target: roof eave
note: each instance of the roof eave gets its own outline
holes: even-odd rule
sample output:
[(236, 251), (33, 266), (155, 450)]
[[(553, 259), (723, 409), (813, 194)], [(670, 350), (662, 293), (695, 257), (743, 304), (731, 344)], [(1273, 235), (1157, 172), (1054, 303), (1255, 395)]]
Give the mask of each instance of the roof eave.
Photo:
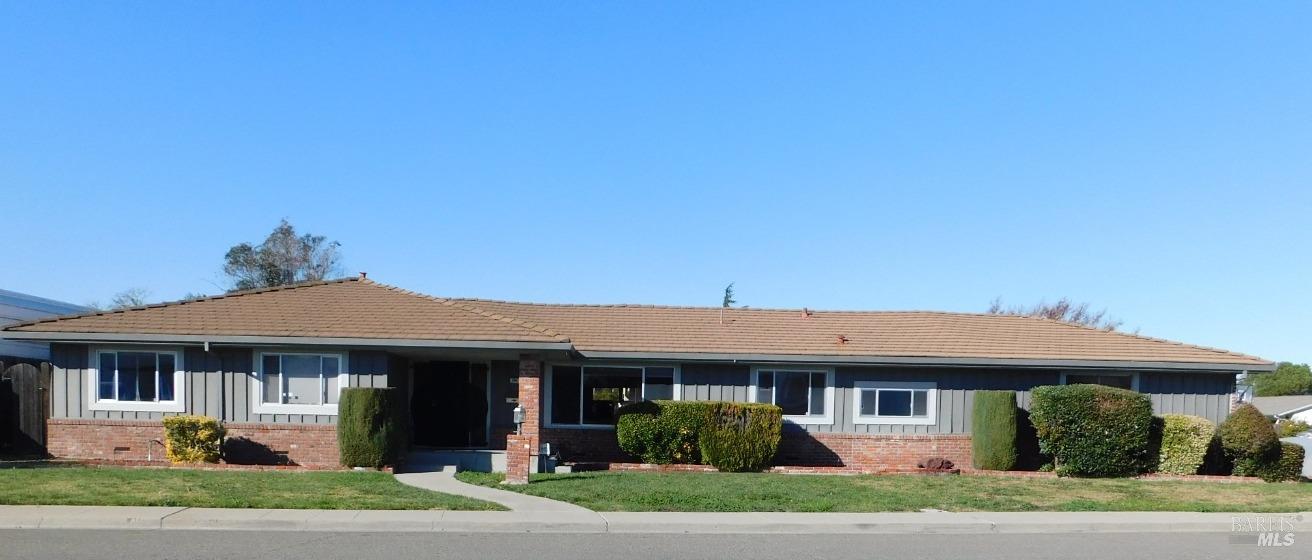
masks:
[(408, 347), (526, 350), (570, 350), (574, 347), (570, 342), (477, 340), (335, 337), (289, 336), (225, 335), (129, 333), (60, 332), (42, 331), (5, 331), (0, 331), (0, 339), (29, 340), (52, 342), (101, 343), (107, 342), (160, 344), (177, 343), (203, 344), (298, 345)]
[(1273, 371), (1276, 364), (1253, 364), (1214, 362), (1174, 362), (1127, 360), (1051, 359), (1015, 358), (949, 357), (826, 355), (731, 353), (589, 351), (581, 350), (580, 354), (587, 358), (600, 359), (631, 359), (771, 363), (796, 363), (850, 365), (933, 365), (959, 367), (1017, 367), (1040, 368), (1108, 369), (1216, 371), (1220, 372)]

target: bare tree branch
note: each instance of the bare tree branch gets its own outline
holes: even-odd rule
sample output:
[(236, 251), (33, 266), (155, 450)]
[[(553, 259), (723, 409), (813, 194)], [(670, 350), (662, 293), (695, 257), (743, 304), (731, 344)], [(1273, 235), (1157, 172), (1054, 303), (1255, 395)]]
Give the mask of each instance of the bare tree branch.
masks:
[(1097, 328), (1108, 331), (1116, 331), (1124, 322), (1110, 317), (1105, 309), (1092, 311), (1087, 302), (1075, 303), (1065, 296), (1052, 304), (1042, 301), (1032, 306), (1005, 305), (1000, 296), (991, 301), (987, 310), (987, 314), (1026, 316), (1043, 318)]

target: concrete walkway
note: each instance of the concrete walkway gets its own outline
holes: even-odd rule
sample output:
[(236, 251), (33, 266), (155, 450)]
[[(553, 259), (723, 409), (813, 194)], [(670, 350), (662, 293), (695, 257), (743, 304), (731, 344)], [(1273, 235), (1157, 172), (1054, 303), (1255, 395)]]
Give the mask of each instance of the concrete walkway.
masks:
[(1282, 517), (1298, 531), (1312, 524), (1312, 513), (1272, 514), (1121, 512), (1062, 513), (1044, 512), (996, 513), (907, 512), (903, 513), (741, 513), (529, 512), (318, 510), (227, 509), (160, 507), (39, 506), (0, 506), (0, 529), (116, 529), (398, 532), (526, 533), (779, 534), (835, 534), (1142, 533), (1192, 532), (1231, 533), (1237, 522), (1251, 526), (1261, 522), (1277, 527)]
[(455, 466), (448, 466), (437, 470), (424, 472), (398, 473), (394, 478), (405, 484), (429, 490), (493, 502), (506, 507), (515, 512), (592, 513), (591, 510), (564, 502), (524, 494), (465, 483), (455, 478)]

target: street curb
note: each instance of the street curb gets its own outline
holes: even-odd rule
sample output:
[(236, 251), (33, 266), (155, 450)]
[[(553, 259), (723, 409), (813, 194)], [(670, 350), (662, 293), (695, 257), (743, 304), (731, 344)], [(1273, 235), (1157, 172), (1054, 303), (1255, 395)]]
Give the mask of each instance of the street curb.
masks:
[(1247, 519), (1294, 515), (1297, 522), (1312, 520), (1312, 513), (1234, 513), (1102, 512), (1073, 513), (1023, 512), (759, 513), (520, 512), (236, 509), (158, 507), (32, 506), (0, 506), (0, 529), (81, 529), (381, 532), (703, 534), (960, 534), (1232, 532), (1236, 518)]

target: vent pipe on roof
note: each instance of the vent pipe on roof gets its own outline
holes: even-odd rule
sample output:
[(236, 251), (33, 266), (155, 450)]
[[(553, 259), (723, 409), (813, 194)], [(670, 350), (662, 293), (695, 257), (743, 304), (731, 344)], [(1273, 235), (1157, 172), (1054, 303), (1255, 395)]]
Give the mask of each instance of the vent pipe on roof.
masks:
[(367, 272), (363, 271), (359, 272), (359, 278), (362, 279), (366, 279), (367, 277)]

